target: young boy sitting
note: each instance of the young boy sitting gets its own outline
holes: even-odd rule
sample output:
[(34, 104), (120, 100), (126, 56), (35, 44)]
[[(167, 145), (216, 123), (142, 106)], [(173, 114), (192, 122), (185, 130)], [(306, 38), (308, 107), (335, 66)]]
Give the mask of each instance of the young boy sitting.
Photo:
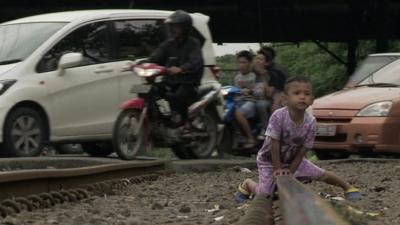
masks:
[(247, 199), (251, 193), (263, 193), (272, 194), (276, 188), (276, 177), (282, 175), (291, 175), (300, 180), (317, 180), (325, 182), (332, 185), (340, 186), (344, 191), (346, 198), (350, 200), (357, 200), (361, 198), (361, 194), (357, 188), (353, 187), (338, 176), (315, 165), (304, 157), (306, 149), (312, 149), (316, 131), (316, 119), (305, 111), (313, 102), (312, 87), (311, 81), (304, 77), (292, 77), (286, 81), (283, 96), (286, 102), (286, 106), (275, 111), (271, 117), (265, 134), (266, 138), (262, 147), (259, 151), (257, 157), (257, 163), (259, 175), (259, 182), (257, 183), (250, 179), (246, 179), (239, 187), (235, 195), (235, 201), (241, 202)]
[(246, 136), (248, 141), (243, 147), (246, 148), (252, 148), (256, 143), (255, 139), (252, 134), (248, 119), (253, 118), (256, 114), (256, 109), (255, 100), (252, 96), (252, 91), (256, 82), (256, 75), (252, 72), (251, 68), (253, 57), (251, 52), (245, 50), (241, 51), (237, 54), (237, 58), (239, 65), (239, 74), (236, 75), (234, 79), (234, 85), (240, 88), (241, 90), (240, 96), (236, 99), (237, 103), (235, 113), (235, 118), (241, 127)]

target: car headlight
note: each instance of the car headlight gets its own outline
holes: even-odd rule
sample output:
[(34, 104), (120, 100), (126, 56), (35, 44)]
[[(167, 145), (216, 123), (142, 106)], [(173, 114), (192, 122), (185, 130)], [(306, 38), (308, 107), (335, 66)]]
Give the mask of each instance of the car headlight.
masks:
[(0, 80), (0, 95), (1, 95), (10, 87), (17, 81), (15, 80)]
[(379, 102), (371, 104), (367, 106), (360, 110), (357, 116), (361, 116), (368, 117), (366, 116), (377, 117), (382, 117), (387, 116), (392, 106), (392, 101), (381, 101), (383, 102)]

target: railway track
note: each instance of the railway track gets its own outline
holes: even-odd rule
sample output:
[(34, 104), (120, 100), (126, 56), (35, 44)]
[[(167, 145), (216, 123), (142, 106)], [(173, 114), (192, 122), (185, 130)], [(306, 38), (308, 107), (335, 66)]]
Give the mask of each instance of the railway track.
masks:
[(8, 168), (7, 171), (0, 172), (0, 216), (3, 217), (26, 210), (30, 211), (40, 208), (44, 208), (63, 203), (77, 201), (95, 195), (103, 195), (112, 194), (113, 191), (123, 188), (132, 183), (139, 183), (150, 180), (156, 180), (160, 174), (165, 173), (169, 167), (169, 162), (164, 160), (140, 160), (130, 161), (108, 160), (104, 161), (87, 158), (61, 158), (57, 159), (51, 158), (38, 158), (36, 159), (14, 159), (0, 163), (1, 168)]
[(291, 177), (287, 176), (282, 176), (277, 179), (279, 197), (279, 201), (274, 201), (272, 195), (263, 194), (259, 194), (255, 196), (245, 217), (240, 221), (240, 225), (273, 225), (271, 224), (298, 225), (350, 225), (342, 217), (337, 214), (329, 204), (315, 193), (314, 193), (303, 184)]
[[(155, 160), (122, 161), (115, 159), (102, 159), (87, 157), (62, 157), (62, 159), (53, 157), (37, 157), (39, 158), (15, 159), (0, 159), (0, 166), (0, 190), (0, 216), (4, 217), (15, 213), (49, 207), (66, 202), (78, 201), (93, 196), (100, 196), (113, 194), (117, 191), (126, 187), (131, 184), (139, 183), (150, 180), (155, 180), (171, 168), (170, 162)], [(251, 207), (245, 217), (241, 220), (241, 224), (288, 224), (347, 224), (332, 210), (331, 206), (302, 184), (290, 178), (280, 178), (278, 182), (280, 201), (275, 201), (269, 196), (258, 195), (251, 203)], [(179, 171), (204, 172), (208, 170), (214, 171), (224, 167), (231, 168), (233, 162), (228, 160), (186, 161), (185, 160), (174, 162), (174, 169)], [(323, 161), (322, 164), (337, 164), (343, 162), (370, 162), (374, 163), (389, 162), (396, 162), (400, 160), (382, 159), (348, 159), (342, 160)], [(247, 166), (256, 165), (252, 160), (244, 161), (240, 163)]]

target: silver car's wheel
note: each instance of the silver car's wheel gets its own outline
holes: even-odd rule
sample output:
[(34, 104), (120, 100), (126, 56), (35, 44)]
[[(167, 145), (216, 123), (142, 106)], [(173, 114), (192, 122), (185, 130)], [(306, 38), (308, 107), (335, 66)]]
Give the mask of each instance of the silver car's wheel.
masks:
[(34, 110), (30, 108), (18, 108), (11, 112), (6, 121), (4, 135), (3, 153), (10, 156), (26, 156), (26, 157), (39, 155), (42, 150), (44, 142), (45, 131), (41, 116)]
[(41, 132), (36, 120), (32, 117), (28, 116), (24, 116), (20, 117), (14, 122), (12, 130), (11, 130), (13, 141), (14, 146), (17, 151), (23, 152), (27, 154), (38, 147), (39, 147), (39, 143), (41, 140)]
[[(135, 158), (143, 146), (144, 140), (144, 126), (138, 128), (139, 124), (139, 119), (141, 111), (137, 110), (126, 110), (121, 113), (118, 118), (115, 124), (113, 135), (113, 146), (119, 157), (126, 160), (130, 160)], [(136, 135), (133, 133), (135, 129), (139, 129)]]

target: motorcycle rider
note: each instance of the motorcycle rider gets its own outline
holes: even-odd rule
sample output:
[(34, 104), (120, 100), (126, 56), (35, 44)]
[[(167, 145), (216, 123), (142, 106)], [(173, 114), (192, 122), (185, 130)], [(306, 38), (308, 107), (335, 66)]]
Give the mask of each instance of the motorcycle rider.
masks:
[(177, 10), (168, 17), (165, 22), (168, 26), (171, 36), (171, 38), (163, 42), (150, 56), (148, 62), (155, 63), (167, 67), (169, 74), (163, 77), (163, 83), (171, 89), (165, 92), (165, 98), (169, 103), (172, 110), (178, 112), (181, 118), (176, 119), (176, 126), (181, 126), (186, 124), (188, 117), (188, 107), (194, 102), (197, 95), (197, 89), (200, 84), (203, 73), (204, 63), (202, 55), (200, 42), (191, 36), (190, 32), (192, 29), (192, 18), (188, 13), (182, 10)]

